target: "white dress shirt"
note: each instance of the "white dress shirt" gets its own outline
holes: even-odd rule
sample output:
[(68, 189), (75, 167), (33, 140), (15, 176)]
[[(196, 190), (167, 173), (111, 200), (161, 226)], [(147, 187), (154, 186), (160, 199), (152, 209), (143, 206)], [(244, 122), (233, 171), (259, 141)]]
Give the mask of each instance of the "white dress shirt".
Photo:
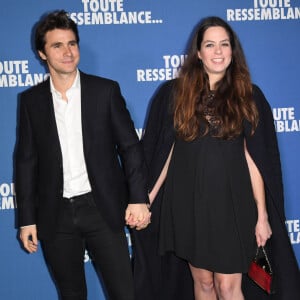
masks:
[(64, 183), (63, 196), (69, 198), (83, 194), (91, 191), (91, 188), (86, 168), (83, 149), (82, 125), (81, 114), (81, 97), (80, 74), (77, 69), (77, 75), (72, 86), (66, 93), (67, 101), (63, 99), (61, 94), (54, 87), (52, 80), (50, 79), (50, 84), (53, 101), (56, 122), (62, 154), (63, 162), (63, 175)]

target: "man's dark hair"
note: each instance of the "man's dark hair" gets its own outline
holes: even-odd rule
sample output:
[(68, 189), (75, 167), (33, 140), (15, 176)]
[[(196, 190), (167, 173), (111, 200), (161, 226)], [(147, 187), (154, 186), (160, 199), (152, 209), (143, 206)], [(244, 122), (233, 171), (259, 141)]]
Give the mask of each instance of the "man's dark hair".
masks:
[(45, 40), (45, 36), (48, 31), (51, 31), (55, 29), (59, 29), (72, 30), (74, 33), (76, 38), (76, 42), (79, 43), (79, 37), (77, 25), (68, 15), (66, 11), (62, 10), (58, 10), (60, 11), (55, 11), (49, 14), (39, 22), (36, 28), (35, 35), (35, 47), (37, 51), (40, 51), (44, 53), (44, 49), (46, 41)]

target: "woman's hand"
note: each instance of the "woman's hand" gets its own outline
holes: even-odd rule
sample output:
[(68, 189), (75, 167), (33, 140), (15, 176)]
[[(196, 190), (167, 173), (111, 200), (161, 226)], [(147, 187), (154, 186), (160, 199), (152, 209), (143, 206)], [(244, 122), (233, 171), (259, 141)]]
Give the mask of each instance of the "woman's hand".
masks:
[(266, 220), (258, 220), (255, 229), (256, 241), (258, 246), (265, 246), (265, 245), (267, 241), (271, 236), (272, 235), (272, 231), (270, 225), (267, 218)]
[(126, 224), (132, 228), (136, 228), (138, 230), (146, 228), (150, 223), (151, 221), (151, 212), (150, 212), (147, 204), (145, 203), (139, 203), (135, 204), (128, 204), (127, 208), (125, 212), (125, 220)]

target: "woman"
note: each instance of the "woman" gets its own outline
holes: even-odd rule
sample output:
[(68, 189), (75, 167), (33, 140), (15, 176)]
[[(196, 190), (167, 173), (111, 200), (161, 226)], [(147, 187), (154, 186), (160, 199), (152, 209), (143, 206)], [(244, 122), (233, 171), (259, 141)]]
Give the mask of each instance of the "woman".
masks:
[[(172, 253), (188, 262), (194, 282), (195, 299), (251, 299), (300, 299), (299, 282), (299, 271), (285, 228), (280, 160), (270, 107), (259, 88), (251, 84), (250, 76), (241, 46), (236, 35), (225, 21), (216, 17), (210, 17), (203, 20), (196, 31), (188, 57), (176, 81), (168, 83), (161, 88), (152, 105), (144, 139), (145, 154), (149, 162), (156, 161), (155, 168), (161, 170), (160, 176), (156, 176), (154, 187), (150, 186), (150, 200), (154, 201), (164, 183), (164, 195), (161, 209), (159, 250), (161, 254)], [(244, 276), (242, 289), (242, 274), (246, 274), (257, 246), (264, 246), (272, 234), (268, 244), (274, 269), (277, 276), (276, 294), (269, 297)], [(172, 115), (172, 126), (168, 121)]]

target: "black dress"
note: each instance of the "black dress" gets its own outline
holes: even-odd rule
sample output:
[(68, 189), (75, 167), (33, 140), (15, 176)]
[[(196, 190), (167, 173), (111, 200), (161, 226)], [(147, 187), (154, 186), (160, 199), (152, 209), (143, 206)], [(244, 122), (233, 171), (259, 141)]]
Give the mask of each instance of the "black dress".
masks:
[(247, 272), (251, 260), (255, 251), (255, 226), (257, 218), (256, 207), (251, 185), (250, 176), (244, 152), (244, 135), (242, 134), (236, 138), (228, 140), (215, 137), (210, 133), (196, 139), (191, 142), (187, 142), (181, 139), (176, 139), (174, 149), (167, 176), (164, 197), (162, 204), (161, 220), (160, 253), (171, 251), (190, 262), (193, 266), (220, 273), (240, 273)]

